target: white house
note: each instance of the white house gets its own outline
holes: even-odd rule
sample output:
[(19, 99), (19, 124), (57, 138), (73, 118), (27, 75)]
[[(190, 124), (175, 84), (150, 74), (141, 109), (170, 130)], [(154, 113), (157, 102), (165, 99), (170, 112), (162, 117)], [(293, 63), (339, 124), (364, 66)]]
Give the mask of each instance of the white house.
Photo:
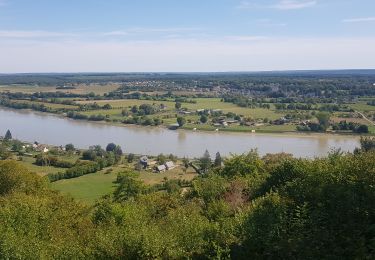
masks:
[(165, 166), (167, 170), (170, 170), (175, 168), (175, 166), (173, 162), (171, 161), (169, 161), (165, 163)]
[(160, 166), (156, 166), (158, 167), (156, 168), (159, 173), (161, 172), (165, 172), (166, 170), (166, 166), (164, 165), (158, 165)]

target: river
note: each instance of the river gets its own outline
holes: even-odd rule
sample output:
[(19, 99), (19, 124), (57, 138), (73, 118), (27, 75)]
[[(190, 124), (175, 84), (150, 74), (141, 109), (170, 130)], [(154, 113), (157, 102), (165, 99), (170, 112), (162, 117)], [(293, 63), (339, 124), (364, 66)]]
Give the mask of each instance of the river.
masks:
[(263, 134), (216, 132), (198, 132), (180, 130), (174, 131), (162, 128), (149, 127), (115, 126), (98, 123), (67, 119), (53, 115), (30, 111), (0, 108), (0, 135), (4, 135), (8, 128), (11, 132), (13, 137), (25, 141), (56, 145), (63, 145), (71, 143), (80, 148), (86, 148), (97, 143), (105, 147), (108, 143), (113, 142), (120, 145), (126, 153), (153, 155), (162, 153), (167, 154), (171, 153), (180, 157), (186, 156), (191, 158), (202, 156), (206, 149), (213, 155), (219, 151), (223, 156), (232, 153), (238, 154), (246, 152), (253, 148), (257, 148), (260, 154), (286, 152), (290, 153), (297, 157), (308, 157), (325, 156), (330, 150), (340, 148), (344, 151), (352, 151), (359, 146), (359, 138), (353, 136), (331, 135), (326, 134), (316, 135), (296, 134), (292, 135), (286, 134)]

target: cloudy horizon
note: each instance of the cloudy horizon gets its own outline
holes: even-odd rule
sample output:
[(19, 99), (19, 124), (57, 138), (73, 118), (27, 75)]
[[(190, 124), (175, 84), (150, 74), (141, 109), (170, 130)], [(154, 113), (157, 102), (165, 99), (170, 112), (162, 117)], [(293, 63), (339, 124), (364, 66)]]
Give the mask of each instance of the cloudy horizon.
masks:
[(22, 0), (0, 0), (0, 73), (67, 72), (197, 72), (299, 70), (338, 69), (375, 69), (375, 18), (370, 11), (375, 9), (374, 1), (364, 0), (360, 4), (353, 0), (293, 0), (239, 1), (231, 0), (199, 2), (195, 0), (183, 4), (168, 0), (157, 3), (144, 0), (134, 3), (130, 1), (70, 1), (55, 3), (43, 0), (32, 3)]

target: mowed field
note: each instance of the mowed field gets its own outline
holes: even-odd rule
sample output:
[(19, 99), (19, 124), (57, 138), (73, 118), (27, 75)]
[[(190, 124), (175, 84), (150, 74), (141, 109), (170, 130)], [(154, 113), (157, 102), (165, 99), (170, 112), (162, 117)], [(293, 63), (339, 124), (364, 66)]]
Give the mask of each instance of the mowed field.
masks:
[[(233, 112), (233, 113), (247, 117), (258, 118), (268, 118), (274, 120), (279, 118), (283, 115), (277, 112), (272, 109), (254, 108), (256, 109), (239, 107), (235, 104), (223, 102), (218, 98), (197, 98), (193, 100), (197, 103), (182, 103), (182, 108), (187, 108), (188, 110), (195, 111), (199, 109), (221, 109), (224, 113)], [(171, 100), (172, 101), (164, 101), (142, 100), (128, 99), (130, 100), (102, 100), (94, 101), (100, 105), (110, 104), (114, 108), (111, 110), (98, 110), (88, 111), (87, 114), (96, 114), (105, 113), (109, 115), (120, 115), (122, 110), (122, 109), (131, 107), (135, 105), (148, 104), (156, 104), (158, 105), (163, 104), (167, 106), (166, 112), (171, 111), (175, 112), (175, 102)], [(82, 104), (93, 103), (93, 101), (77, 101), (77, 103)]]
[(359, 101), (361, 102), (358, 102), (354, 104), (350, 104), (349, 107), (357, 111), (365, 112), (374, 111), (375, 113), (375, 106), (373, 106), (367, 105), (367, 102), (363, 101)]
[[(92, 205), (96, 201), (105, 195), (113, 193), (117, 186), (115, 182), (118, 174), (119, 173), (128, 169), (129, 165), (121, 165), (104, 169), (96, 173), (85, 175), (77, 178), (62, 180), (50, 184), (52, 188), (88, 204)], [(191, 180), (198, 175), (192, 168), (188, 168), (186, 174), (183, 172), (181, 166), (174, 169), (163, 173), (155, 173), (148, 171), (142, 171), (138, 173), (138, 178), (143, 181), (145, 185), (150, 185), (161, 184), (165, 179), (172, 180)], [(112, 170), (108, 173), (108, 169)]]

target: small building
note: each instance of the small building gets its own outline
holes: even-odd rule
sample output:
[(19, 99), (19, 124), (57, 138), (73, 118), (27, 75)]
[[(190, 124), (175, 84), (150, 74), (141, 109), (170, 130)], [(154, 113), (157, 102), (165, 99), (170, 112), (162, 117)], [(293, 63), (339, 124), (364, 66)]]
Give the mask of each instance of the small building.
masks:
[(176, 167), (174, 163), (171, 161), (169, 161), (165, 163), (165, 168), (168, 170), (174, 169)]
[(146, 169), (148, 166), (148, 157), (146, 156), (142, 156), (139, 160), (140, 166), (141, 164), (143, 168)]
[(173, 124), (169, 125), (168, 129), (171, 130), (176, 130), (180, 127), (179, 124), (175, 123), (177, 124)]
[(166, 166), (164, 165), (160, 165), (156, 167), (157, 172), (161, 173), (159, 172), (165, 172), (166, 170)]
[(178, 114), (189, 115), (193, 112), (182, 110), (178, 112), (180, 113)]

